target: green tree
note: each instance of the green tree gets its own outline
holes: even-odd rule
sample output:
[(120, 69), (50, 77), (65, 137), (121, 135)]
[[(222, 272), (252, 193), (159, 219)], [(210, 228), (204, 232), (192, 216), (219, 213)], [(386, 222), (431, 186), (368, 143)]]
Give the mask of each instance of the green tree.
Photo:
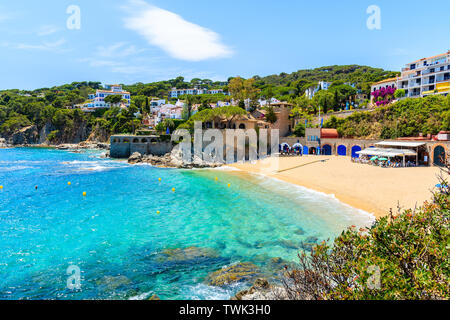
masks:
[(403, 89), (397, 89), (394, 94), (394, 96), (396, 99), (400, 99), (406, 96), (406, 91)]
[(117, 106), (122, 100), (122, 95), (109, 95), (104, 99), (105, 103), (108, 103), (114, 106)]
[(295, 126), (293, 134), (297, 137), (305, 137), (305, 125), (303, 123), (299, 123)]
[(273, 107), (271, 106), (269, 106), (267, 110), (266, 116), (265, 117), (267, 122), (268, 122), (272, 124), (276, 123), (278, 120), (278, 118), (275, 112)]

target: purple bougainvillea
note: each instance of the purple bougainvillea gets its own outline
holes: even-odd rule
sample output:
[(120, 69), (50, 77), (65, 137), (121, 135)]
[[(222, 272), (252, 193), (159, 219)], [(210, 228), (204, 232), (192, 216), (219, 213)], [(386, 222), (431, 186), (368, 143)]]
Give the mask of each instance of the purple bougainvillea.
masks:
[(386, 105), (390, 103), (391, 103), (394, 98), (394, 95), (396, 91), (396, 88), (390, 87), (386, 87), (388, 88), (382, 88), (371, 93), (374, 98), (375, 104), (378, 106)]

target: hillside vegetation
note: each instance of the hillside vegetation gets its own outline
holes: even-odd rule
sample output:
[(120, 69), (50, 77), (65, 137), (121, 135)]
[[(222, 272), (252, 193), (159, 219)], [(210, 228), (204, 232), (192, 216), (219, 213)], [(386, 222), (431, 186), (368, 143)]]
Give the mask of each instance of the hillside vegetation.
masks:
[(339, 119), (333, 116), (324, 125), (325, 128), (336, 128), (342, 137), (351, 138), (395, 139), (399, 137), (405, 137), (418, 136), (419, 133), (436, 135), (440, 130), (450, 131), (450, 96), (431, 96), (423, 98), (408, 98), (395, 103), (388, 106), (379, 108), (371, 112), (357, 112), (345, 119)]

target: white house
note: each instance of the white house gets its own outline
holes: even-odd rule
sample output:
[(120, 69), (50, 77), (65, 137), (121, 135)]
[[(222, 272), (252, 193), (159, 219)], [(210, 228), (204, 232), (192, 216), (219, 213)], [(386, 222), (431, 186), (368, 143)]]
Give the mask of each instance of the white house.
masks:
[(104, 101), (107, 96), (116, 95), (121, 95), (123, 99), (128, 102), (124, 103), (126, 107), (130, 107), (131, 99), (130, 92), (124, 91), (121, 85), (105, 85), (105, 90), (97, 90), (95, 94), (89, 95), (89, 102), (84, 105), (85, 108), (110, 108), (110, 104)]
[(311, 88), (306, 89), (305, 94), (308, 99), (312, 99), (319, 90), (328, 90), (332, 84), (331, 82), (320, 81), (318, 84), (318, 85), (310, 87)]

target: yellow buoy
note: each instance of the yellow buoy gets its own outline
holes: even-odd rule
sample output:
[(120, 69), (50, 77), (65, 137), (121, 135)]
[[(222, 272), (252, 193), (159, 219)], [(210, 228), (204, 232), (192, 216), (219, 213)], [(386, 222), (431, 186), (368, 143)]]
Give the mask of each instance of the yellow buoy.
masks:
[(215, 181), (218, 181), (218, 177), (215, 177)]
[(175, 192), (177, 190), (174, 188), (172, 188), (172, 191)]
[(69, 187), (71, 184), (71, 182), (68, 182)]
[(228, 187), (231, 187), (231, 184), (228, 184)]
[(83, 192), (83, 196), (86, 197), (87, 193), (85, 192)]
[(157, 180), (160, 182), (163, 180), (160, 178)]
[(157, 211), (158, 216), (160, 213), (160, 211)]
[(0, 186), (0, 190), (3, 190), (3, 186), (1, 184)]

